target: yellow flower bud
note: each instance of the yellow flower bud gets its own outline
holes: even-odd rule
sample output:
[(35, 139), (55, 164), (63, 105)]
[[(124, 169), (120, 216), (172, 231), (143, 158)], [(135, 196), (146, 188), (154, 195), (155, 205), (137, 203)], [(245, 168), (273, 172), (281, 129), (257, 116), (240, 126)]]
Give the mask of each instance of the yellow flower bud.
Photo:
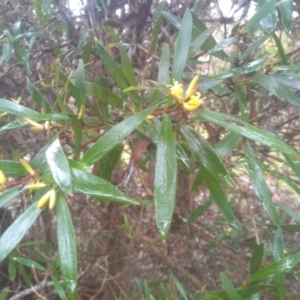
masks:
[(27, 118), (24, 118), (24, 121), (35, 128), (39, 128), (40, 129), (39, 131), (43, 130), (44, 127), (42, 127), (44, 126), (34, 121)]
[(193, 93), (195, 89), (197, 83), (199, 79), (199, 75), (196, 75), (192, 80), (189, 85), (185, 95), (185, 99), (188, 99)]
[(174, 81), (174, 84), (172, 85), (167, 85), (168, 89), (169, 87), (170, 93), (170, 94), (180, 96), (183, 94), (183, 85), (179, 83), (177, 82), (179, 81)]
[(156, 116), (150, 115), (149, 115), (145, 118), (148, 120), (153, 120), (155, 117)]
[(7, 180), (5, 175), (3, 171), (0, 170), (0, 185), (2, 185), (6, 184)]
[(30, 184), (26, 185), (25, 189), (27, 190), (31, 189), (34, 190), (46, 187), (47, 185), (44, 183), (33, 183), (35, 184)]
[(53, 191), (55, 192), (54, 190), (50, 190), (45, 194), (44, 194), (38, 202), (37, 204), (37, 208), (41, 208), (40, 209), (44, 207), (45, 205), (49, 200), (51, 195), (52, 195)]
[(56, 201), (56, 193), (54, 189), (51, 190), (52, 192), (50, 196), (49, 205), (49, 210), (52, 210), (54, 208)]
[(22, 165), (29, 173), (29, 174), (34, 175), (35, 173), (31, 166), (30, 166), (28, 162), (23, 159), (21, 159), (19, 160)]

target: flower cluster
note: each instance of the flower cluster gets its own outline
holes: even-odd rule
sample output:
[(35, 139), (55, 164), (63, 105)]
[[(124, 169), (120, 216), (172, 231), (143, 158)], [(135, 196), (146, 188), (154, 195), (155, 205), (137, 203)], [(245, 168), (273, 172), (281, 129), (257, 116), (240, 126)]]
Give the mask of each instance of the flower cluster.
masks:
[(193, 111), (197, 109), (201, 105), (202, 101), (205, 97), (201, 98), (201, 94), (198, 92), (198, 88), (196, 85), (199, 79), (199, 75), (196, 75), (190, 83), (185, 93), (184, 92), (183, 85), (177, 82), (175, 80), (173, 85), (168, 85), (169, 91), (170, 91), (169, 95), (181, 104), (182, 104), (185, 109), (189, 111)]

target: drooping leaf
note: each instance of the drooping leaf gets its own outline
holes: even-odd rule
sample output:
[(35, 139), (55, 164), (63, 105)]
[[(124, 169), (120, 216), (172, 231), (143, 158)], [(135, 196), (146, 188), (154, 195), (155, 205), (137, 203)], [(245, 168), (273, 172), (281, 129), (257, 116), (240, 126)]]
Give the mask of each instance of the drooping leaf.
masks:
[(204, 110), (198, 110), (196, 113), (201, 120), (205, 120), (214, 123), (238, 134), (254, 141), (270, 147), (275, 149), (281, 152), (300, 158), (300, 154), (299, 154), (293, 149), (280, 139), (274, 134), (251, 125), (249, 123), (245, 122), (234, 116), (220, 113), (203, 109)]
[(77, 285), (77, 261), (76, 240), (72, 220), (68, 206), (67, 200), (62, 193), (58, 193), (56, 206), (57, 228), (58, 254), (59, 254), (61, 273), (65, 284), (72, 294), (74, 293)]
[(227, 200), (226, 196), (223, 190), (217, 180), (203, 167), (200, 172), (202, 172), (208, 187), (210, 194), (211, 198), (217, 206), (224, 217), (231, 225), (237, 229), (239, 229), (239, 224), (230, 205)]
[[(273, 252), (273, 256), (275, 261), (277, 261), (283, 258), (284, 258), (284, 247), (282, 231), (279, 227), (275, 234), (272, 252)], [(280, 300), (284, 300), (286, 299), (285, 295), (286, 291), (285, 286), (285, 275), (283, 274), (280, 274), (275, 277), (276, 282), (277, 292)]]
[(142, 123), (145, 119), (156, 107), (152, 106), (140, 112), (129, 117), (108, 131), (100, 138), (97, 141), (91, 148), (87, 150), (82, 159), (82, 162), (90, 165), (98, 160), (106, 154), (120, 143), (136, 128)]
[(74, 189), (77, 191), (81, 192), (86, 195), (90, 195), (103, 200), (117, 202), (123, 204), (138, 204), (138, 202), (127, 195), (121, 191), (111, 183), (99, 177), (84, 171), (72, 168), (73, 181)]
[(249, 170), (250, 179), (256, 195), (262, 204), (266, 212), (274, 223), (275, 225), (280, 226), (280, 221), (278, 213), (273, 202), (271, 193), (263, 176), (263, 174), (258, 162), (255, 157), (253, 150), (249, 144), (244, 148), (244, 152), (245, 152)]
[(72, 195), (73, 191), (71, 173), (68, 161), (63, 150), (61, 146), (58, 137), (49, 145), (47, 149), (45, 154), (47, 163), (51, 172), (52, 176), (56, 183), (65, 194)]
[(174, 139), (172, 124), (169, 115), (165, 115), (163, 119), (159, 135), (159, 139), (157, 144), (155, 173), (154, 182), (154, 192), (155, 212), (156, 224), (160, 235), (165, 240), (167, 237), (172, 220), (173, 213), (175, 205), (176, 195), (177, 167), (176, 150), (175, 137)]
[(16, 187), (9, 189), (0, 194), (0, 208), (4, 207), (7, 204), (11, 201), (13, 201), (17, 196), (21, 194), (23, 190), (22, 187), (23, 186), (16, 186)]
[(24, 106), (20, 105), (8, 100), (4, 99), (0, 99), (0, 111), (2, 111), (7, 112), (20, 117), (24, 117), (29, 118), (33, 115), (38, 115), (39, 113), (35, 111)]
[(182, 126), (181, 131), (184, 137), (187, 141), (200, 164), (204, 166), (209, 173), (218, 181), (226, 185), (228, 188), (233, 189), (233, 184), (230, 176), (228, 171), (211, 146), (199, 133), (189, 126)]
[(11, 224), (1, 237), (0, 240), (0, 262), (4, 260), (9, 254), (18, 244), (22, 240), (26, 233), (35, 221), (42, 211), (36, 207), (36, 203), (33, 203), (24, 213), (15, 220), (13, 224)]
[(27, 88), (34, 101), (41, 107), (45, 109), (45, 113), (51, 113), (52, 111), (52, 109), (46, 98), (42, 95), (30, 81), (28, 77), (27, 80)]
[(32, 260), (27, 258), (21, 257), (13, 257), (13, 261), (14, 260), (19, 263), (30, 268), (35, 268), (33, 269), (39, 270), (45, 272), (46, 270), (43, 266), (35, 261)]
[(252, 276), (250, 280), (252, 282), (261, 281), (266, 279), (283, 273), (288, 271), (300, 263), (300, 254), (295, 254), (297, 255), (292, 255), (279, 260), (268, 265), (261, 269)]

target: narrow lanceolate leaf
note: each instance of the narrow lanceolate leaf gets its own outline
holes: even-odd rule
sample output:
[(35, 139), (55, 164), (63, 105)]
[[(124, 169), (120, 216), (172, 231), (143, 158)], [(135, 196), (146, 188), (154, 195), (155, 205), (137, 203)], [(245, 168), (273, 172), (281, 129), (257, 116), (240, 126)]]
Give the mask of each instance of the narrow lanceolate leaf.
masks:
[(99, 177), (81, 170), (72, 168), (73, 179), (74, 189), (87, 195), (90, 195), (103, 200), (116, 202), (124, 204), (138, 204), (138, 202), (127, 195), (121, 191), (116, 187), (109, 182)]
[(272, 263), (265, 267), (261, 269), (251, 277), (250, 281), (252, 282), (261, 281), (273, 276), (275, 276), (288, 271), (300, 263), (300, 254), (296, 254), (296, 255), (289, 256)]
[(67, 202), (63, 194), (59, 193), (56, 205), (57, 227), (57, 236), (60, 265), (63, 280), (67, 287), (72, 293), (75, 291), (77, 283), (77, 261), (76, 242), (74, 230), (72, 221), (70, 213)]
[(289, 156), (284, 154), (284, 156), (288, 164), (292, 169), (295, 173), (298, 178), (300, 179), (300, 161), (298, 160), (293, 161)]
[(274, 0), (268, 1), (270, 2), (265, 1), (265, 4), (261, 7), (258, 8), (258, 10), (252, 17), (249, 21), (247, 21), (243, 29), (245, 33), (251, 30), (256, 27), (259, 22), (266, 16), (271, 12), (273, 12), (276, 4)]
[(44, 108), (46, 113), (51, 113), (52, 111), (52, 109), (46, 98), (42, 95), (30, 81), (28, 77), (27, 80), (27, 88), (34, 101), (40, 106), (38, 107), (42, 107)]
[(2, 170), (6, 177), (22, 177), (27, 175), (29, 173), (24, 168), (19, 161), (0, 160), (0, 170)]
[(3, 234), (0, 239), (0, 262), (4, 260), (9, 254), (18, 244), (22, 240), (26, 233), (38, 217), (42, 210), (38, 209), (35, 202), (19, 217), (15, 221)]
[[(260, 20), (260, 24), (262, 29), (266, 34), (270, 34), (275, 31), (276, 27), (276, 23), (275, 6), (274, 9), (270, 11), (267, 15)], [(258, 10), (262, 9), (266, 3), (267, 4), (269, 2), (273, 2), (274, 4), (274, 0), (258, 0)]]
[(270, 147), (275, 149), (281, 152), (300, 158), (300, 154), (284, 142), (278, 138), (275, 134), (258, 128), (247, 123), (234, 116), (230, 115), (207, 110), (198, 110), (196, 113), (201, 120), (205, 120), (214, 123), (238, 134), (254, 141)]
[(240, 296), (239, 295), (231, 282), (228, 278), (224, 273), (221, 273), (220, 275), (220, 279), (222, 283), (222, 285), (224, 289), (230, 300), (241, 300)]
[(167, 237), (171, 223), (175, 204), (176, 194), (177, 165), (176, 150), (176, 145), (171, 121), (169, 115), (165, 115), (163, 119), (160, 131), (159, 138), (157, 145), (156, 160), (154, 187), (155, 216), (159, 233), (164, 240)]
[(134, 129), (136, 129), (155, 108), (156, 107), (152, 106), (128, 118), (112, 128), (108, 131), (100, 138), (98, 140), (91, 148), (87, 150), (82, 159), (82, 162), (90, 165), (97, 161), (125, 139)]
[(72, 195), (72, 185), (71, 174), (69, 166), (68, 161), (60, 144), (59, 139), (56, 139), (48, 148), (45, 154), (47, 163), (51, 172), (52, 176), (56, 183), (60, 188), (63, 192), (69, 195)]
[(192, 16), (189, 10), (187, 9), (184, 14), (184, 15), (182, 19), (181, 26), (176, 44), (176, 48), (175, 49), (173, 65), (172, 78), (175, 80), (180, 80), (188, 58), (190, 44), (191, 42), (191, 36), (193, 27)]
[(211, 197), (211, 198), (217, 206), (224, 217), (231, 225), (237, 229), (239, 229), (239, 224), (236, 218), (230, 205), (227, 200), (226, 196), (223, 190), (216, 179), (207, 171), (205, 167), (204, 167), (200, 169), (206, 181)]
[(80, 59), (78, 65), (78, 67), (76, 71), (76, 83), (77, 91), (76, 96), (75, 94), (77, 107), (78, 109), (82, 106), (80, 105), (84, 105), (86, 101), (85, 98), (85, 75), (84, 64), (82, 59)]
[(16, 187), (9, 189), (4, 192), (0, 194), (0, 209), (10, 202), (11, 201), (15, 199), (18, 195), (22, 193), (23, 190), (21, 186), (16, 186)]
[(288, 32), (290, 31), (293, 15), (292, 17), (293, 11), (293, 0), (289, 0), (285, 1), (281, 1), (279, 5), (279, 8), (282, 22), (286, 31)]
[(279, 80), (274, 76), (272, 76), (264, 74), (258, 72), (254, 72), (251, 76), (254, 82), (260, 85), (278, 97), (279, 99), (288, 101), (289, 102), (293, 105), (299, 107), (300, 105), (300, 98), (285, 85)]
[(276, 226), (280, 227), (280, 221), (279, 216), (272, 199), (272, 196), (265, 180), (259, 164), (256, 160), (252, 149), (249, 143), (244, 149), (249, 169), (249, 173), (250, 179), (256, 195), (262, 204), (265, 210)]
[(264, 245), (262, 244), (257, 245), (256, 243), (253, 254), (251, 258), (250, 265), (250, 274), (252, 275), (256, 273), (259, 269), (263, 258), (264, 252)]
[(158, 82), (161, 84), (166, 85), (170, 83), (170, 75), (169, 71), (170, 59), (170, 51), (168, 43), (167, 45), (166, 43), (163, 47), (161, 56), (160, 61), (158, 72)]
[(0, 99), (0, 111), (7, 112), (14, 115), (21, 117), (23, 117), (30, 118), (32, 115), (39, 114), (39, 113), (35, 111), (24, 106), (20, 105), (8, 100), (4, 99)]
[[(110, 55), (102, 44), (97, 41), (96, 40), (95, 44), (97, 52), (102, 62), (113, 78), (120, 87), (123, 91), (124, 90), (130, 86), (130, 83), (129, 83), (121, 69)], [(136, 92), (137, 91), (133, 91), (129, 93), (130, 98), (131, 97), (134, 102), (139, 103), (139, 98)]]
[(210, 145), (199, 133), (189, 126), (182, 126), (181, 129), (184, 137), (187, 141), (191, 149), (195, 155), (200, 164), (204, 166), (211, 175), (218, 181), (223, 183), (229, 188), (233, 189), (233, 184), (229, 174), (227, 170), (212, 147)]
[[(284, 258), (284, 247), (282, 231), (280, 228), (278, 228), (275, 235), (274, 239), (273, 248), (273, 256), (275, 261), (277, 261), (283, 258)], [(276, 284), (278, 296), (280, 300), (284, 300), (286, 299), (285, 294), (286, 291), (285, 286), (285, 275), (284, 273), (276, 276), (275, 281), (276, 279)]]

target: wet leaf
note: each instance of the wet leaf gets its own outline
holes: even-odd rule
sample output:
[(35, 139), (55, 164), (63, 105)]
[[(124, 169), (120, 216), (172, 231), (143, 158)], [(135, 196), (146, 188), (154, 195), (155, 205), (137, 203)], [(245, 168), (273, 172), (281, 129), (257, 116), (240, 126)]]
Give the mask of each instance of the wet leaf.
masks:
[(177, 179), (177, 170), (176, 147), (175, 139), (173, 133), (173, 127), (169, 115), (165, 115), (162, 122), (157, 145), (156, 158), (154, 185), (154, 192), (155, 212), (156, 224), (160, 235), (164, 241), (167, 237), (172, 220), (176, 197)]

